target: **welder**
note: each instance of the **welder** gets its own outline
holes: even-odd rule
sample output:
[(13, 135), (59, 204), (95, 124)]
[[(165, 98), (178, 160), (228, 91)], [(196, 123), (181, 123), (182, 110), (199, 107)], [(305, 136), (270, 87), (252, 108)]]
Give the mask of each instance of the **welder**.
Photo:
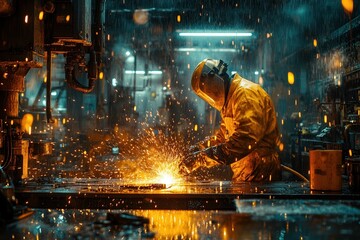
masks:
[(190, 147), (187, 155), (181, 163), (180, 168), (189, 174), (199, 171), (199, 169), (218, 169), (222, 166), (225, 166), (231, 170), (231, 180), (236, 181), (270, 181), (279, 180), (281, 176), (281, 166), (278, 154), (279, 146), (281, 145), (274, 105), (270, 97), (260, 85), (245, 79), (236, 73), (230, 77), (227, 71), (228, 65), (221, 60), (205, 59), (198, 64), (193, 73), (191, 80), (192, 90), (201, 98), (221, 113), (221, 121), (220, 126), (215, 135), (208, 138)]

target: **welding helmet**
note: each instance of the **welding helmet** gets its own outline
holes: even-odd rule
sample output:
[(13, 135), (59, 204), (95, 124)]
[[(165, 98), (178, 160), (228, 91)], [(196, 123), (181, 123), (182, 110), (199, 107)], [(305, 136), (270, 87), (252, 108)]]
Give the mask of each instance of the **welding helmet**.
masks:
[(229, 76), (226, 72), (227, 70), (227, 64), (221, 60), (205, 59), (198, 64), (193, 73), (191, 81), (192, 88), (195, 93), (201, 98), (208, 103), (213, 107), (220, 111), (223, 107), (225, 103), (226, 97), (228, 90), (230, 81)]

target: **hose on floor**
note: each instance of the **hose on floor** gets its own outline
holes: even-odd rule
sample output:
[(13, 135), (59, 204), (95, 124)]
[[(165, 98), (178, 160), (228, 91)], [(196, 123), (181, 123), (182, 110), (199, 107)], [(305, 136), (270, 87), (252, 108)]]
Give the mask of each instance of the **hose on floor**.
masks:
[(293, 174), (302, 180), (308, 183), (310, 181), (307, 178), (298, 172), (291, 168), (282, 164), (281, 165), (281, 169), (285, 171), (287, 171)]

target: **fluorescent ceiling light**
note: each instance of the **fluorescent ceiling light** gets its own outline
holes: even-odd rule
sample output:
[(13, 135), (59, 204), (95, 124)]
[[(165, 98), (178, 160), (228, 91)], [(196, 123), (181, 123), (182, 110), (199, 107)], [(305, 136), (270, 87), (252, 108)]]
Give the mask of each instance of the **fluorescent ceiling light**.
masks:
[(251, 37), (253, 33), (249, 32), (181, 32), (180, 31), (179, 36), (188, 37)]
[(237, 52), (237, 49), (231, 48), (175, 48), (174, 50), (177, 52)]
[[(162, 71), (156, 70), (154, 71), (148, 71), (148, 74), (157, 75), (161, 75), (162, 73)], [(135, 72), (136, 71), (130, 70), (125, 70), (125, 74), (134, 74)], [(145, 71), (139, 70), (138, 71), (137, 69), (136, 74), (143, 75), (145, 74)]]

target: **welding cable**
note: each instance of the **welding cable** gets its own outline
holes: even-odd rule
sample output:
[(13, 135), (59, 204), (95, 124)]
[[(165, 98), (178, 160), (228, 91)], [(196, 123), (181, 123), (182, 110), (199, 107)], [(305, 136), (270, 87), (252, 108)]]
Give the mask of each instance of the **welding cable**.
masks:
[(308, 183), (310, 181), (307, 178), (298, 172), (291, 168), (282, 164), (281, 165), (282, 170), (288, 171), (289, 172), (293, 174), (303, 180)]

